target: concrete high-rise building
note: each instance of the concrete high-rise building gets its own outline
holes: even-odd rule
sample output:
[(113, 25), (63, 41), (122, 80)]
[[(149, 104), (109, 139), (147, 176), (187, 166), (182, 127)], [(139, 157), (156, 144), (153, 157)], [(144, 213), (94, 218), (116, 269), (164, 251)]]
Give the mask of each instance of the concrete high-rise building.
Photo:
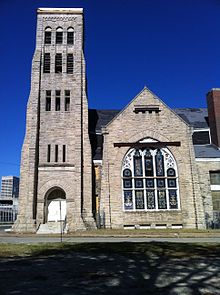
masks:
[(0, 205), (17, 205), (18, 201), (19, 191), (19, 178), (14, 176), (2, 176), (1, 183), (1, 190), (0, 201)]
[(105, 110), (88, 110), (85, 67), (83, 48), (83, 10), (79, 8), (42, 8), (38, 9), (36, 47), (32, 64), (31, 90), (27, 108), (26, 125), (26, 132), (22, 150), (20, 182), (19, 215), (13, 227), (14, 231), (45, 232), (57, 232), (63, 224), (66, 231), (96, 228), (95, 215), (97, 224), (109, 228), (205, 228), (214, 225), (220, 227), (220, 97), (220, 89), (213, 89), (207, 94), (208, 109), (171, 109), (158, 97), (146, 87), (121, 111)]

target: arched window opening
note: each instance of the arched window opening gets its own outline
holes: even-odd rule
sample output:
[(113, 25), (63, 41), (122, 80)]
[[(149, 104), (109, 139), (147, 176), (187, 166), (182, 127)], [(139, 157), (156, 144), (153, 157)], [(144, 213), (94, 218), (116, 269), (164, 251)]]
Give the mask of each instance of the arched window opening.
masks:
[(45, 39), (45, 44), (51, 44), (52, 29), (50, 27), (46, 27), (45, 30), (45, 36), (44, 41)]
[(174, 158), (170, 151), (166, 148), (162, 148), (158, 149), (154, 148), (147, 148), (143, 149), (130, 149), (123, 160), (122, 171), (123, 202), (124, 211), (137, 211), (142, 210), (146, 211), (159, 210), (175, 210), (180, 209), (177, 166)]
[(56, 29), (56, 44), (62, 44), (63, 42), (63, 29), (60, 27)]
[(74, 43), (74, 29), (71, 27), (67, 29), (67, 44), (69, 45), (73, 45)]

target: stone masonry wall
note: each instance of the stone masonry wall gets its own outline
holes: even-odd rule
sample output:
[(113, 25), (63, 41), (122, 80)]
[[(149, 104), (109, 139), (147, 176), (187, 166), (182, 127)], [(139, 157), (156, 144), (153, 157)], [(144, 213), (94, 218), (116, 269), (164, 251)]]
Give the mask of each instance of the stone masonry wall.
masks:
[[(57, 10), (39, 11), (38, 17), (36, 49), (33, 61), (32, 74), (32, 90), (30, 95), (27, 113), (27, 123), (26, 134), (23, 148), (21, 170), (20, 219), (25, 225), (27, 216), (37, 226), (45, 220), (44, 212), (45, 200), (48, 191), (54, 188), (60, 188), (64, 190), (66, 196), (67, 208), (67, 221), (69, 231), (85, 228), (89, 224), (93, 224), (91, 198), (92, 185), (91, 162), (91, 148), (88, 133), (88, 106), (85, 85), (85, 63), (83, 53), (83, 16), (82, 11), (78, 10), (65, 12)], [(73, 53), (74, 59), (73, 74), (66, 74), (66, 57), (68, 53)], [(50, 73), (43, 73), (43, 59), (44, 53), (50, 53), (51, 59)], [(62, 67), (62, 73), (55, 73), (55, 57), (56, 53), (61, 53), (63, 58)], [(52, 40), (51, 44), (44, 44), (44, 32), (47, 27), (52, 28)], [(63, 44), (55, 44), (55, 34), (58, 27), (63, 28)], [(74, 45), (67, 45), (67, 30), (70, 26), (74, 29)], [(61, 90), (61, 106), (59, 111), (55, 110), (55, 90)], [(65, 90), (70, 90), (70, 107), (69, 111), (65, 111), (64, 106), (64, 98)], [(51, 110), (47, 112), (45, 108), (46, 102), (46, 90), (51, 90)], [(66, 161), (63, 163), (62, 153), (63, 145), (66, 145)], [(50, 162), (47, 161), (48, 145), (51, 145), (51, 157)], [(26, 231), (25, 226), (21, 227), (21, 221), (15, 230), (20, 231)], [(55, 145), (58, 145), (58, 162), (55, 161)], [(34, 212), (27, 208), (33, 208)], [(32, 171), (28, 166), (32, 166)]]
[[(191, 137), (191, 128), (184, 122), (153, 94), (145, 88), (124, 110), (109, 123), (103, 132), (104, 136), (103, 165), (102, 176), (101, 201), (101, 208), (105, 213), (107, 227), (117, 228), (133, 224), (149, 224), (153, 227), (157, 224), (165, 224), (169, 226), (177, 224), (182, 224), (184, 228), (204, 228), (204, 216), (198, 178), (197, 169), (195, 162), (195, 157)], [(122, 161), (129, 148), (127, 147), (114, 147), (113, 144), (117, 142), (135, 142), (148, 137), (160, 141), (181, 141), (181, 147), (168, 147), (177, 162), (180, 199), (180, 210), (166, 211), (160, 210), (152, 212), (124, 212), (123, 208), (122, 193), (122, 182), (121, 177)], [(160, 113), (140, 112), (136, 114), (134, 111), (134, 105), (144, 106), (149, 105), (157, 105), (161, 111)]]
[(212, 171), (219, 171), (220, 169), (220, 162), (216, 161), (211, 161), (211, 158), (210, 160), (202, 161), (199, 159), (197, 159), (197, 164), (199, 175), (199, 180), (201, 191), (201, 197), (202, 197), (205, 214), (205, 218), (206, 226), (209, 227), (211, 226), (213, 219), (213, 208), (211, 190), (210, 181), (210, 177), (209, 172)]
[[(38, 133), (39, 125), (38, 127), (39, 104), (40, 82), (40, 78), (39, 71), (41, 64), (41, 53), (38, 46), (36, 46), (35, 52), (33, 57), (32, 66), (31, 85), (31, 89), (27, 107), (26, 118), (26, 130), (24, 142), (22, 148), (21, 158), (20, 173), (19, 205), (19, 213), (16, 221), (13, 226), (13, 230), (19, 232), (35, 232), (36, 228), (35, 213), (36, 213), (34, 204), (36, 201), (36, 190), (37, 170), (38, 148)], [(37, 28), (41, 29), (42, 25), (42, 21), (38, 19), (37, 24)]]

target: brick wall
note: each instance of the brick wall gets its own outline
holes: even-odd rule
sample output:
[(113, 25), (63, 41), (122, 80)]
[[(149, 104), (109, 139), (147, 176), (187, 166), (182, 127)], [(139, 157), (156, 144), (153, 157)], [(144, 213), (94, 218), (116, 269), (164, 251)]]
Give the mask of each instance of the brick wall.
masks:
[(212, 143), (213, 143), (218, 146), (220, 146), (220, 89), (212, 89), (207, 95), (208, 114), (209, 124), (211, 136)]

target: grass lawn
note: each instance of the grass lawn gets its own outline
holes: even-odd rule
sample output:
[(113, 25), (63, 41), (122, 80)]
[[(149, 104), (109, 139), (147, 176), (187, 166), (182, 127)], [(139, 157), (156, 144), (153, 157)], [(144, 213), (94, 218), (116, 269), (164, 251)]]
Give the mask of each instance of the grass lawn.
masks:
[(90, 243), (86, 244), (58, 243), (50, 243), (28, 244), (0, 244), (0, 257), (5, 257), (42, 256), (48, 256), (56, 254), (61, 254), (77, 252), (101, 253), (117, 253), (125, 255), (135, 254), (139, 254), (146, 255), (153, 254), (160, 255), (170, 257), (192, 257), (201, 256), (205, 257), (212, 256), (220, 256), (220, 244), (209, 244), (205, 243), (197, 244), (190, 244), (162, 242), (136, 243), (128, 243), (125, 242), (121, 243)]
[(58, 295), (63, 294), (80, 295), (101, 294), (110, 295), (115, 294), (125, 295), (129, 294), (136, 295), (156, 294), (163, 295), (209, 295), (220, 294), (220, 244), (194, 244), (159, 242), (141, 243), (123, 243), (93, 243), (73, 244), (69, 243), (29, 244), (0, 244), (0, 285), (1, 295), (21, 294), (26, 295)]

